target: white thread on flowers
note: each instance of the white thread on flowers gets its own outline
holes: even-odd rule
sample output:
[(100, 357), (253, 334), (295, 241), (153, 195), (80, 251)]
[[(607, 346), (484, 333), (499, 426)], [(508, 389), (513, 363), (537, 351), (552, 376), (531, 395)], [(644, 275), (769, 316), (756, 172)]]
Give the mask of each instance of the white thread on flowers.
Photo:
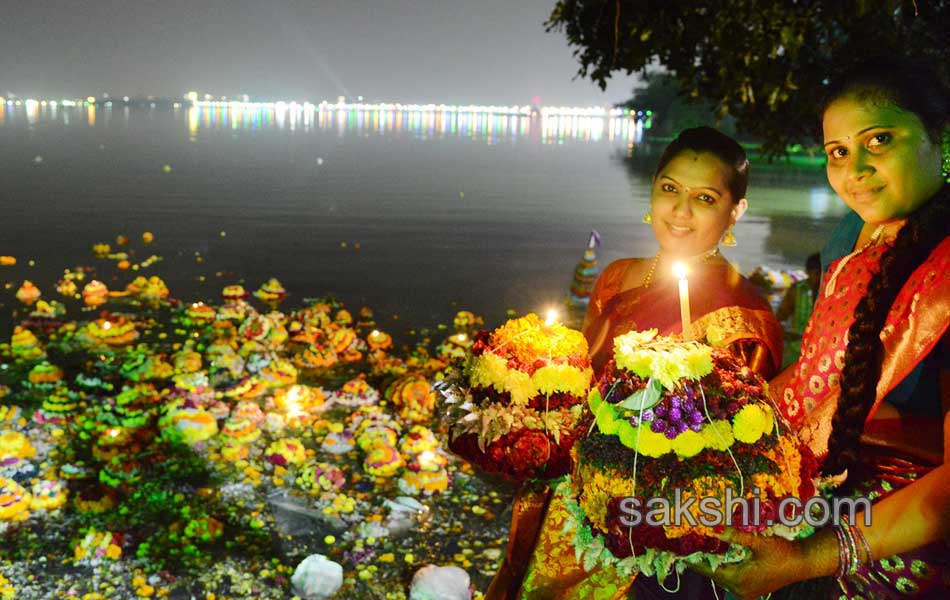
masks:
[[(614, 389), (619, 385), (619, 381), (614, 383), (604, 396), (602, 398), (602, 402), (606, 402), (607, 400), (613, 392)], [(597, 426), (596, 413), (587, 434), (588, 436), (593, 432), (593, 428)], [(599, 387), (598, 390), (599, 393)]]
[[(638, 416), (638, 421), (637, 434), (634, 451), (633, 472), (633, 487), (631, 496), (635, 498), (635, 494), (637, 479), (637, 467), (639, 452), (639, 442), (641, 430), (643, 423), (639, 418), (644, 408), (646, 394), (640, 394), (641, 401)], [(635, 558), (636, 554), (632, 540), (632, 526), (628, 530), (628, 542), (631, 552), (631, 556)], [(646, 388), (649, 388), (652, 384), (652, 377), (647, 381)]]
[(680, 588), (681, 584), (681, 580), (679, 571), (674, 568), (674, 572), (676, 575), (676, 587), (671, 590), (665, 587), (664, 582), (657, 579), (658, 583), (663, 590), (670, 594), (673, 594), (678, 592)]
[(548, 430), (548, 422), (549, 404), (550, 394), (545, 394), (545, 417), (542, 421), (544, 428), (544, 432), (547, 436)]
[(717, 587), (714, 581), (710, 580), (710, 584), (711, 584), (714, 596), (716, 600), (720, 600), (718, 593)]
[[(714, 425), (710, 415), (709, 414), (704, 391), (701, 382), (697, 382), (703, 402), (704, 411), (711, 427), (725, 447), (724, 440), (719, 432), (717, 427)], [(744, 496), (744, 476), (730, 447), (726, 446), (726, 450), (729, 454), (735, 466), (740, 478), (740, 496)]]

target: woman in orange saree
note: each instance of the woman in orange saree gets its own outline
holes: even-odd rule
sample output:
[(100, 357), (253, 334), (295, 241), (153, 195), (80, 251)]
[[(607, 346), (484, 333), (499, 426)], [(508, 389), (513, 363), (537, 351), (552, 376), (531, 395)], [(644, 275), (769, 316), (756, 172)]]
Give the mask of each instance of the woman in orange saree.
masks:
[[(703, 127), (684, 131), (662, 154), (654, 177), (650, 212), (643, 220), (651, 224), (660, 248), (655, 257), (623, 259), (609, 264), (595, 284), (583, 329), (589, 344), (594, 372), (598, 375), (612, 354), (614, 337), (635, 329), (657, 328), (662, 335), (682, 334), (678, 286), (671, 274), (671, 264), (678, 260), (689, 264), (692, 316), (689, 333), (695, 338), (714, 337), (719, 344), (727, 346), (766, 378), (775, 373), (782, 358), (782, 331), (769, 306), (719, 252), (719, 244), (735, 240), (730, 231), (747, 206), (745, 195), (749, 166), (743, 150), (734, 140), (713, 129)], [(551, 489), (542, 483), (524, 485), (515, 499), (507, 555), (486, 595), (486, 600), (541, 598), (550, 599), (624, 598), (633, 582), (604, 570), (589, 572), (576, 562), (572, 541), (561, 531), (567, 514), (561, 502), (551, 501)]]

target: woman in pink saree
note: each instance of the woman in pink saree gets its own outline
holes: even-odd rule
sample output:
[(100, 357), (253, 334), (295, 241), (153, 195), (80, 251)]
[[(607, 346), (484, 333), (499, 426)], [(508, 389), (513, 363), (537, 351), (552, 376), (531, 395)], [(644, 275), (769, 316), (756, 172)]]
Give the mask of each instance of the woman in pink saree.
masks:
[(862, 65), (832, 88), (822, 116), (829, 183), (860, 219), (825, 274), (812, 318), (805, 330), (799, 362), (771, 386), (780, 407), (823, 463), (824, 474), (845, 479), (839, 495), (867, 497), (873, 503), (852, 522), (841, 521), (825, 526), (807, 539), (791, 542), (728, 532), (724, 538), (751, 548), (751, 558), (711, 574), (723, 586), (742, 598), (755, 598), (785, 587), (789, 597), (840, 598), (950, 598), (950, 343), (947, 332), (950, 321), (950, 184), (950, 148), (940, 149), (950, 141), (950, 90), (943, 88), (935, 75), (918, 65), (886, 59)]

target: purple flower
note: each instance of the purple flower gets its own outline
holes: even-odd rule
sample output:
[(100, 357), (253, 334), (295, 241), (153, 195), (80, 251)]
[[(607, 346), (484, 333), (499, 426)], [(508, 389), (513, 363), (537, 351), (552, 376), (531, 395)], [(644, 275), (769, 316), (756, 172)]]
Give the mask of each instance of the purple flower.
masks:
[(657, 419), (652, 422), (651, 426), (651, 430), (656, 433), (661, 433), (667, 430), (667, 424), (663, 419)]
[(695, 411), (689, 414), (689, 422), (692, 424), (702, 424), (704, 420), (703, 414), (699, 411)]
[(690, 429), (697, 433), (701, 431), (702, 427), (702, 423), (700, 422), (698, 423), (694, 422), (689, 425)]
[(692, 388), (690, 386), (686, 385), (684, 387), (686, 394), (687, 399), (691, 401), (694, 399), (694, 392)]
[(696, 410), (695, 403), (691, 399), (687, 399), (682, 403), (681, 407), (684, 412), (691, 413)]
[(640, 418), (635, 414), (630, 416), (629, 421), (630, 424), (635, 427), (639, 426), (640, 422)]
[(661, 403), (654, 408), (654, 412), (657, 417), (662, 417), (666, 416), (667, 410), (666, 406)]
[(678, 434), (677, 428), (671, 427), (664, 432), (664, 434), (667, 438), (671, 440), (676, 438)]
[(681, 421), (677, 423), (676, 424), (676, 429), (677, 433), (683, 433), (689, 429), (689, 425), (686, 423)]
[(671, 422), (678, 422), (682, 420), (682, 412), (679, 408), (675, 407), (670, 409), (668, 413), (668, 417)]
[(649, 422), (653, 421), (655, 417), (653, 409), (646, 409), (640, 413), (640, 420), (644, 422)]
[(681, 398), (678, 396), (674, 396), (670, 398), (670, 407), (674, 409), (676, 409), (680, 408), (681, 404)]

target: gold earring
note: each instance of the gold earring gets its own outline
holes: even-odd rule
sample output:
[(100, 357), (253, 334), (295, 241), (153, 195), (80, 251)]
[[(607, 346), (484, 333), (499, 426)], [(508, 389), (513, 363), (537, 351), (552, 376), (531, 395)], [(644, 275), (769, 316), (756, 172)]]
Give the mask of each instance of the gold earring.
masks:
[(725, 233), (721, 241), (721, 245), (728, 247), (735, 247), (737, 244), (737, 240), (733, 232), (732, 227), (730, 227)]
[(649, 211), (644, 214), (644, 215), (642, 219), (642, 222), (646, 224), (652, 224), (652, 215), (650, 211)]

